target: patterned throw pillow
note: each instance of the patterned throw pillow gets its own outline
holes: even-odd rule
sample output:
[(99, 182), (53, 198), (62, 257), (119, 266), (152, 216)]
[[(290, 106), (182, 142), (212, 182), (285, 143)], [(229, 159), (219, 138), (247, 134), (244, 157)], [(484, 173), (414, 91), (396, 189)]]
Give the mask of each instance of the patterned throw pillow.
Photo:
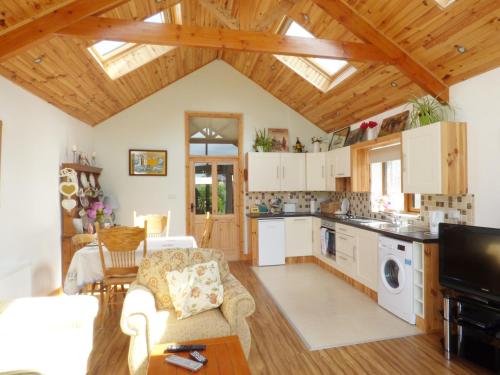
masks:
[(210, 261), (206, 263), (196, 264), (185, 268), (181, 271), (172, 271), (166, 273), (166, 278), (168, 283), (170, 294), (176, 313), (177, 319), (183, 319), (188, 317), (220, 306), (223, 301), (223, 288), (220, 277), (219, 268), (216, 261)]

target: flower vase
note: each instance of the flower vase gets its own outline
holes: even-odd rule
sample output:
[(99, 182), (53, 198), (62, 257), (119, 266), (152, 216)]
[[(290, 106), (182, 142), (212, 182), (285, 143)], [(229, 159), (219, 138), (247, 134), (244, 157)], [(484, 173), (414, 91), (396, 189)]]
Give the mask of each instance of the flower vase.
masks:
[(313, 152), (315, 153), (319, 153), (321, 151), (320, 142), (314, 142), (313, 145)]
[(372, 140), (377, 138), (378, 132), (378, 128), (376, 127), (372, 128), (367, 128), (366, 131), (366, 140)]

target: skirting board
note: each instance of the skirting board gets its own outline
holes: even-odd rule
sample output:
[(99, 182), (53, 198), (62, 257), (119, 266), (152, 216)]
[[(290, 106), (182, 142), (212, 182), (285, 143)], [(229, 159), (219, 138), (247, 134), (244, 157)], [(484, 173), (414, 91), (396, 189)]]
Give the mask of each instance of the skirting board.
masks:
[(314, 263), (338, 277), (342, 279), (346, 282), (370, 297), (370, 298), (376, 302), (378, 301), (378, 294), (373, 290), (360, 283), (349, 276), (336, 269), (315, 256), (299, 256), (297, 257), (287, 257), (285, 260), (287, 264), (310, 263)]

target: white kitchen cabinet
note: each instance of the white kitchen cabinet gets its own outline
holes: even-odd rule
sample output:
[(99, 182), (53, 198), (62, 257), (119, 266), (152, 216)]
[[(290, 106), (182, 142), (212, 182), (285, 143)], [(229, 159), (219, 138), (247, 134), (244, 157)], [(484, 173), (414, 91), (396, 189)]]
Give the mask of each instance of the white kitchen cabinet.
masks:
[(312, 255), (312, 217), (308, 216), (306, 217), (295, 217), (285, 218), (286, 248), (286, 257), (305, 256)]
[(355, 279), (356, 263), (355, 255), (356, 251), (356, 230), (353, 231), (354, 235), (348, 234), (348, 232), (339, 232), (337, 228), (336, 239), (336, 262), (339, 269), (345, 274)]
[(346, 177), (351, 177), (351, 159), (350, 154), (351, 150), (350, 146), (347, 146), (333, 150), (334, 154), (333, 153), (334, 161), (334, 175), (339, 178)]
[(326, 191), (326, 152), (319, 152), (317, 153), (307, 153), (306, 156), (306, 181), (307, 191)]
[(247, 155), (247, 167), (248, 177), (247, 188), (249, 192), (293, 191), (306, 191), (306, 167), (305, 154), (283, 153), (267, 153), (249, 152)]
[(326, 187), (327, 191), (336, 191), (336, 183), (335, 168), (335, 164), (336, 150), (332, 150), (327, 152), (326, 153)]
[(402, 169), (403, 193), (440, 194), (456, 195), (467, 193), (467, 156), (466, 123), (440, 122), (402, 132), (402, 148), (403, 152)]
[(304, 154), (296, 153), (280, 153), (281, 157), (281, 187), (280, 191), (306, 191), (306, 162)]
[(319, 256), (321, 253), (321, 219), (320, 219), (316, 217), (312, 217), (312, 249), (313, 255)]
[(248, 152), (247, 157), (248, 183), (248, 191), (255, 192), (280, 191), (281, 187), (281, 155), (278, 153), (266, 153)]
[(360, 229), (357, 229), (355, 262), (356, 264), (356, 280), (373, 290), (377, 292), (378, 284), (378, 234), (374, 232)]

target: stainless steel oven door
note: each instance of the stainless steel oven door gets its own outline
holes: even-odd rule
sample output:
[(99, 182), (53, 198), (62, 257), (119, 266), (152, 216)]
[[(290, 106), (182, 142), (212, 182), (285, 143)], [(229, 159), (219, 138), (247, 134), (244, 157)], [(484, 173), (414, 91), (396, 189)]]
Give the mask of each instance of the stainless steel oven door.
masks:
[(333, 229), (325, 227), (321, 227), (321, 251), (324, 256), (327, 256), (332, 258), (335, 259), (336, 255), (336, 247), (335, 232)]

